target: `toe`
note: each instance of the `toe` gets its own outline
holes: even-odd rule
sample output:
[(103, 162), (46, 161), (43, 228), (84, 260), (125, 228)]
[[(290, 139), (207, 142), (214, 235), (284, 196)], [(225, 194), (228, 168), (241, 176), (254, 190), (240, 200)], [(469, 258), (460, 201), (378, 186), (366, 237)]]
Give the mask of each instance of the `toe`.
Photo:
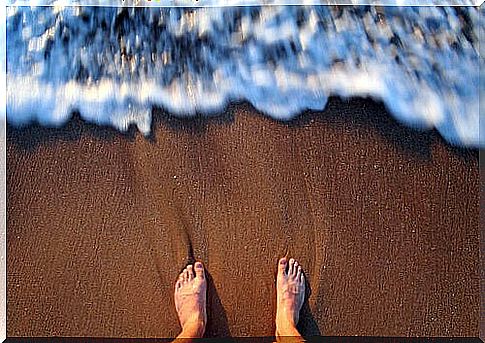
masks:
[(299, 266), (298, 262), (296, 260), (293, 266), (293, 275), (291, 275), (295, 278), (296, 278)]
[(175, 285), (175, 291), (178, 291), (181, 286), (181, 281), (179, 280), (178, 279)]
[(185, 275), (186, 281), (188, 282), (192, 279), (191, 276), (192, 273), (191, 268), (188, 268), (192, 266), (187, 266), (186, 268)]
[(188, 265), (187, 270), (188, 268), (189, 280), (190, 281), (194, 278), (194, 274), (193, 265)]
[(185, 282), (185, 269), (181, 271), (183, 272), (181, 274), (180, 272), (179, 279), (181, 284), (183, 285)]
[(182, 273), (183, 283), (186, 283), (188, 280), (188, 276), (187, 269), (185, 268)]
[(302, 275), (302, 270), (301, 266), (298, 266), (296, 274), (296, 280), (299, 281), (300, 281), (301, 273)]
[(294, 270), (293, 272), (293, 270), (295, 261), (292, 257), (289, 261), (289, 266), (288, 275), (293, 275)]
[(288, 262), (286, 258), (287, 257), (284, 257), (280, 259), (278, 263), (278, 274), (280, 275), (284, 275)]
[(298, 280), (299, 280), (302, 285), (306, 284), (305, 283), (305, 278), (303, 272), (301, 272)]
[(200, 262), (196, 262), (195, 265), (195, 272), (196, 278), (199, 278), (204, 279), (205, 277), (204, 272), (204, 268), (202, 263)]

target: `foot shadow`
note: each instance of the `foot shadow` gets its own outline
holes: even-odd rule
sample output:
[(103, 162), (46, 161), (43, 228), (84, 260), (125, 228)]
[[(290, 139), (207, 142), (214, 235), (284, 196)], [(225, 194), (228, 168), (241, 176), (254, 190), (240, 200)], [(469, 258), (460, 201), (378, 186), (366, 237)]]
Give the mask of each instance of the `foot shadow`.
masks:
[(226, 313), (223, 307), (219, 296), (214, 284), (213, 279), (210, 273), (205, 269), (205, 274), (207, 282), (207, 319), (208, 319), (205, 333), (204, 337), (207, 338), (225, 338), (230, 337), (230, 331), (228, 326), (228, 322)]
[(306, 290), (305, 295), (305, 299), (301, 310), (300, 311), (300, 318), (299, 322), (297, 326), (297, 329), (301, 334), (305, 339), (317, 336), (321, 336), (321, 332), (315, 319), (311, 311), (308, 300), (310, 297), (312, 292), (310, 284), (305, 276), (305, 288)]

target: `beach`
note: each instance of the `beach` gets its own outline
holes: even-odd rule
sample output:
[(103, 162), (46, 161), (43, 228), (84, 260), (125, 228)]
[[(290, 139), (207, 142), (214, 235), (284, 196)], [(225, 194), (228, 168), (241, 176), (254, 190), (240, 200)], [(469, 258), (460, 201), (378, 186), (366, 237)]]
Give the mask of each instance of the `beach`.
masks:
[(264, 116), (245, 103), (231, 105), (220, 115), (211, 117), (177, 118), (157, 109), (153, 114), (152, 134), (146, 138), (132, 127), (125, 133), (87, 123), (77, 116), (60, 129), (33, 125), (23, 128), (7, 126), (7, 336), (174, 337), (180, 330), (174, 306), (173, 289), (178, 273), (190, 262), (201, 260), (209, 273), (207, 337), (273, 336), (276, 303), (275, 277), (277, 260), (287, 252), (303, 266), (310, 291), (301, 316), (300, 329), (304, 335), (345, 336), (478, 336), (480, 311), (479, 204), (480, 180), (477, 151), (453, 147), (435, 131), (420, 131), (400, 125), (387, 111), (383, 104), (362, 98), (343, 100), (332, 97), (323, 112), (305, 112), (292, 121), (282, 122)]

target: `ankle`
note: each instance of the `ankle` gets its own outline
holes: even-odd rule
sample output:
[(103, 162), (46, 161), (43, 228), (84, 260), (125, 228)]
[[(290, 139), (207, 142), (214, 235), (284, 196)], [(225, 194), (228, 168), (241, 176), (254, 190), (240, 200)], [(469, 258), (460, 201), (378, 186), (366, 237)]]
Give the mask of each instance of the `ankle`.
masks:
[(281, 337), (282, 336), (295, 337), (299, 337), (300, 335), (294, 323), (289, 321), (285, 321), (283, 322), (277, 322), (276, 325), (276, 335)]
[(205, 322), (201, 320), (192, 320), (187, 322), (183, 324), (182, 332), (179, 336), (179, 338), (199, 338), (203, 337), (205, 330)]

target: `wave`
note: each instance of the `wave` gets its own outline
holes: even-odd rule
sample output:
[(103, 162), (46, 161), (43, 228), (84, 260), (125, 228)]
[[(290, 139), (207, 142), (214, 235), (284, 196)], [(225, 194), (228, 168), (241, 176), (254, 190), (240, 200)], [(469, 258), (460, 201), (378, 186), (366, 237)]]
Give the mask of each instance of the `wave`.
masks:
[(450, 144), (478, 147), (485, 145), (480, 135), (480, 96), (483, 92), (482, 63), (478, 42), (484, 28), (483, 10), (473, 7), (275, 6), (188, 8), (162, 8), (54, 6), (50, 7), (7, 7), (7, 121), (14, 125), (23, 125), (36, 121), (44, 125), (59, 126), (67, 122), (75, 110), (86, 120), (124, 130), (134, 123), (143, 134), (149, 134), (153, 106), (162, 107), (175, 116), (221, 113), (229, 102), (245, 100), (262, 112), (276, 119), (290, 120), (306, 109), (323, 110), (329, 96), (370, 96), (382, 100), (398, 120), (413, 127), (436, 128)]

